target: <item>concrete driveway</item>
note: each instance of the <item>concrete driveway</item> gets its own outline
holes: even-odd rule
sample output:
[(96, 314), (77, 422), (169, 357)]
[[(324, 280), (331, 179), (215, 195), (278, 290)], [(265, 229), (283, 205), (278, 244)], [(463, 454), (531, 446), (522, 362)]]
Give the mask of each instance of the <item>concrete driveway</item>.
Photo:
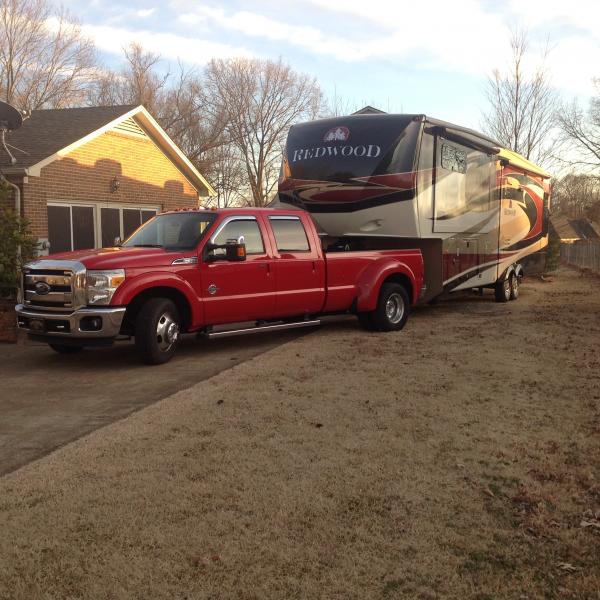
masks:
[(209, 341), (191, 336), (184, 337), (174, 359), (165, 365), (149, 366), (141, 365), (131, 342), (121, 342), (111, 348), (87, 350), (77, 356), (58, 355), (44, 344), (0, 344), (0, 475), (16, 469), (106, 424), (125, 417), (137, 410), (301, 335), (298, 330)]

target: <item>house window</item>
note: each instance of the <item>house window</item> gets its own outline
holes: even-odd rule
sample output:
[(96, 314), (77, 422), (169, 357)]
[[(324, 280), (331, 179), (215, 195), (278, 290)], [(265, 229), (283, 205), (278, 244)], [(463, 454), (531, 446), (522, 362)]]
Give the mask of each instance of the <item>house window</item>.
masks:
[(50, 246), (53, 253), (74, 250), (95, 248), (95, 234), (94, 207), (81, 205), (48, 205), (48, 229)]
[(74, 250), (113, 246), (116, 238), (125, 239), (142, 224), (154, 216), (159, 211), (156, 207), (103, 206), (99, 203), (82, 204), (60, 203), (48, 204), (48, 236), (52, 253)]

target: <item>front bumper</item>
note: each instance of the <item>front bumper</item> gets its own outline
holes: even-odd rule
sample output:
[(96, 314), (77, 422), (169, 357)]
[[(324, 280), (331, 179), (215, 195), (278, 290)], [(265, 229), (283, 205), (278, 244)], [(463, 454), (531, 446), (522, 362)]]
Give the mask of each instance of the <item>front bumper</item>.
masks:
[(55, 339), (111, 339), (118, 336), (125, 313), (126, 307), (88, 308), (81, 308), (69, 313), (48, 312), (30, 309), (19, 303), (15, 308), (19, 329), (26, 331), (31, 336)]

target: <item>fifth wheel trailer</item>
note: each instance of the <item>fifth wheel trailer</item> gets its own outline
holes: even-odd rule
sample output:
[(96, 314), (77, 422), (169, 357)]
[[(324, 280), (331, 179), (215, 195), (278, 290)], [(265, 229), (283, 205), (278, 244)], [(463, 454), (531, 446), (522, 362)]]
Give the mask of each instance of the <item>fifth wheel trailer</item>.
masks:
[(419, 248), (424, 256), (426, 289), (422, 299), (428, 301), (445, 292), (470, 288), (494, 288), (497, 301), (517, 298), (519, 281), (525, 275), (543, 271), (548, 237), (549, 173), (481, 133), (422, 115), (360, 114), (293, 125), (288, 135), (275, 206), (300, 207), (311, 213), (329, 249), (352, 250), (395, 248)]

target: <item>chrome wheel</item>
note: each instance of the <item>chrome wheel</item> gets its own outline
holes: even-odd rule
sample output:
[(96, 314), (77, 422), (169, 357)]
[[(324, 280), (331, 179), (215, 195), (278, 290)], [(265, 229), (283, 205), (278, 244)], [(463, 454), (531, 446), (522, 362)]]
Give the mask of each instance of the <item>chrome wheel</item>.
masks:
[(404, 315), (405, 306), (404, 301), (402, 297), (399, 293), (391, 293), (386, 301), (385, 310), (386, 316), (389, 322), (393, 324), (397, 324), (401, 321)]
[(162, 352), (168, 352), (175, 343), (177, 342), (179, 334), (179, 326), (177, 322), (169, 312), (165, 312), (158, 318), (156, 333), (158, 349)]
[(517, 299), (519, 295), (519, 277), (515, 275), (513, 275), (511, 279), (511, 285), (510, 298), (513, 300)]
[(510, 279), (505, 279), (503, 283), (503, 288), (504, 296), (506, 300), (509, 300), (511, 296), (511, 290), (512, 286), (511, 281)]

